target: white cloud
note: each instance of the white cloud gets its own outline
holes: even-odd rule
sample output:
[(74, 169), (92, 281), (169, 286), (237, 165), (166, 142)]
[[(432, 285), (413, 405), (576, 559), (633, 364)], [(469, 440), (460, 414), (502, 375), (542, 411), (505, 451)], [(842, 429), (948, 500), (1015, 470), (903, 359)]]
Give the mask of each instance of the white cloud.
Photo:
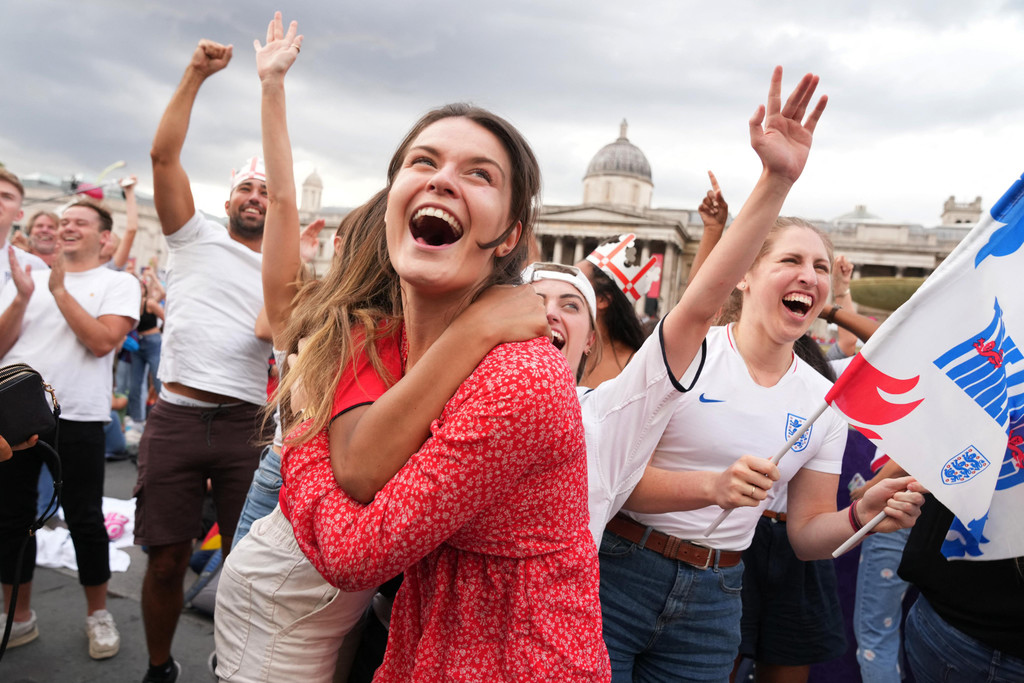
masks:
[[(988, 206), (1016, 175), (1023, 101), (1016, 91), (1024, 32), (1016, 4), (993, 2), (847, 0), (766, 4), (752, 0), (712, 4), (658, 0), (629, 6), (607, 0), (586, 3), (531, 0), (496, 4), (449, 0), (435, 2), (341, 3), (320, 0), (292, 9), (307, 42), (288, 82), (290, 130), (299, 168), (317, 169), (324, 181), (324, 203), (354, 206), (383, 184), (387, 160), (408, 126), (425, 110), (448, 101), (467, 100), (493, 109), (518, 125), (534, 145), (544, 172), (545, 199), (558, 204), (581, 200), (581, 178), (592, 155), (617, 136), (620, 119), (630, 120), (629, 135), (652, 161), (656, 206), (691, 206), (705, 190), (707, 168), (714, 168), (736, 210), (755, 179), (759, 166), (747, 143), (746, 120), (765, 94), (771, 66), (782, 62), (790, 85), (803, 70), (817, 70), (830, 100), (808, 168), (785, 210), (814, 217), (832, 217), (863, 203), (879, 216), (933, 224), (947, 195), (969, 200), (980, 193)], [(0, 51), (7, 75), (0, 159), (18, 172), (96, 173), (114, 159), (125, 159), (144, 187), (151, 185), (148, 152), (157, 123), (198, 39), (205, 37), (235, 44), (234, 62), (202, 87), (183, 156), (202, 208), (220, 214), (229, 171), (259, 145), (259, 90), (252, 57), (251, 39), (263, 37), (275, 5), (264, 0), (240, 5), (183, 0), (169, 3), (39, 1), (7, 7), (8, 31)]]

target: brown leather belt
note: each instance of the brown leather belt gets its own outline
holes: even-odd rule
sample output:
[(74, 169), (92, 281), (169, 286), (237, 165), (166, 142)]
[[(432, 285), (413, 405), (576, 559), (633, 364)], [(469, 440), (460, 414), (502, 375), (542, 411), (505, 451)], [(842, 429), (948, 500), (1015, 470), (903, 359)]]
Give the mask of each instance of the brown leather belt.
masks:
[(713, 566), (725, 568), (736, 566), (742, 558), (742, 551), (720, 551), (694, 544), (649, 528), (633, 520), (618, 514), (606, 525), (606, 530), (642, 547), (656, 552), (670, 559), (681, 561), (700, 569), (706, 569)]
[(766, 510), (762, 512), (762, 516), (766, 517), (775, 521), (785, 523), (787, 518), (786, 513), (782, 513), (776, 512), (770, 510)]

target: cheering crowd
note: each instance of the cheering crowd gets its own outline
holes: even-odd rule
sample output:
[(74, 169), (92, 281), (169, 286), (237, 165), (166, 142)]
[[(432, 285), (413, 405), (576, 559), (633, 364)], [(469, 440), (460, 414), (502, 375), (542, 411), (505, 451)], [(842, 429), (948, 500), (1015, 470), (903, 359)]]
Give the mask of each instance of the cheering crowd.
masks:
[[(827, 99), (815, 97), (819, 77), (807, 74), (784, 99), (781, 67), (771, 75), (767, 100), (749, 119), (750, 144), (761, 162), (761, 176), (727, 230), (728, 207), (715, 179), (700, 208), (705, 235), (682, 297), (647, 335), (634, 311), (649, 282), (631, 280), (641, 269), (630, 234), (606, 242), (578, 265), (529, 261), (541, 179), (532, 148), (511, 123), (479, 107), (451, 103), (416, 120), (387, 164), (387, 186), (345, 217), (336, 233), (333, 267), (320, 281), (307, 275), (304, 258), (323, 223), (300, 226), (285, 108), (285, 78), (300, 55), (304, 37), (277, 14), (254, 49), (261, 88), (262, 151), (233, 172), (226, 205), (227, 229), (198, 212), (181, 156), (199, 89), (232, 60), (232, 47), (202, 39), (159, 123), (152, 147), (154, 200), (171, 259), (164, 296), (116, 266), (109, 211), (85, 199), (28, 224), (30, 253), (6, 243), (25, 193), (16, 176), (0, 169), (0, 237), (4, 237), (0, 297), (0, 364), (28, 362), (54, 387), (63, 407), (57, 433), (37, 435), (57, 447), (64, 464), (63, 502), (85, 592), (90, 656), (115, 656), (121, 640), (105, 602), (109, 568), (102, 508), (105, 425), (110, 421), (114, 355), (135, 329), (140, 367), (128, 398), (133, 421), (145, 424), (138, 453), (135, 540), (149, 552), (141, 602), (149, 666), (142, 681), (176, 681), (182, 669), (172, 654), (188, 561), (201, 530), (203, 500), (211, 494), (225, 554), (216, 600), (214, 674), (224, 681), (528, 681), (725, 681), (743, 656), (755, 660), (758, 681), (804, 681), (810, 666), (845, 652), (831, 553), (879, 512), (886, 517), (873, 531), (913, 553), (906, 574), (922, 591), (905, 636), (916, 679), (942, 681), (942, 636), (970, 638), (962, 676), (996, 666), (1010, 678), (1024, 674), (1021, 573), (1015, 561), (984, 563), (989, 574), (969, 591), (954, 591), (937, 546), (944, 509), (894, 463), (857, 491), (849, 508), (835, 505), (849, 426), (829, 408), (776, 465), (768, 459), (822, 400), (855, 345), (846, 336), (826, 357), (806, 333), (820, 316), (867, 337), (872, 329), (848, 309), (850, 266), (812, 223), (778, 215), (802, 173)], [(34, 517), (41, 460), (32, 441), (0, 449), (0, 566), (7, 613), (16, 572), (21, 583), (8, 647), (27, 645), (47, 619), (30, 608), (34, 540), (19, 566), (16, 549)], [(864, 680), (900, 681), (899, 647), (861, 646)], [(268, 357), (281, 369), (281, 383), (267, 402)], [(145, 406), (146, 363), (155, 368), (156, 404)], [(984, 605), (998, 588), (1010, 589), (1010, 600)], [(970, 568), (956, 581), (978, 583)]]

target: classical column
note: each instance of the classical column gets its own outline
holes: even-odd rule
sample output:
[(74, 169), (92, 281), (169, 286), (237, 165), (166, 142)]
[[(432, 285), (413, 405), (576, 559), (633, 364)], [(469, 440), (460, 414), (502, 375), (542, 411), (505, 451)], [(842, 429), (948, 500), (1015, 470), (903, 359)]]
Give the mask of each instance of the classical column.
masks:
[(573, 258), (573, 264), (579, 263), (581, 261), (585, 258), (583, 240), (577, 236), (575, 244)]
[(563, 247), (564, 237), (560, 236), (556, 236), (554, 239), (554, 243), (551, 261), (555, 263), (561, 263), (562, 261)]

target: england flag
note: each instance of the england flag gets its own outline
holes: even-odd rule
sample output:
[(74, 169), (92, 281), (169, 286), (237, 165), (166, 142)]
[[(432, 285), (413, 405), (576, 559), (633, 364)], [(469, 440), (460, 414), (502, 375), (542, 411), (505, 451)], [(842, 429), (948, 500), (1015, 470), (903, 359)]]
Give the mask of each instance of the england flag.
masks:
[(857, 428), (931, 491), (958, 517), (946, 537), (942, 552), (949, 558), (998, 559), (1024, 556), (1024, 418), (1024, 357), (1015, 340), (1024, 340), (1024, 286), (1016, 280), (1024, 271), (1024, 176), (1013, 185), (906, 303), (879, 328), (825, 398)]

